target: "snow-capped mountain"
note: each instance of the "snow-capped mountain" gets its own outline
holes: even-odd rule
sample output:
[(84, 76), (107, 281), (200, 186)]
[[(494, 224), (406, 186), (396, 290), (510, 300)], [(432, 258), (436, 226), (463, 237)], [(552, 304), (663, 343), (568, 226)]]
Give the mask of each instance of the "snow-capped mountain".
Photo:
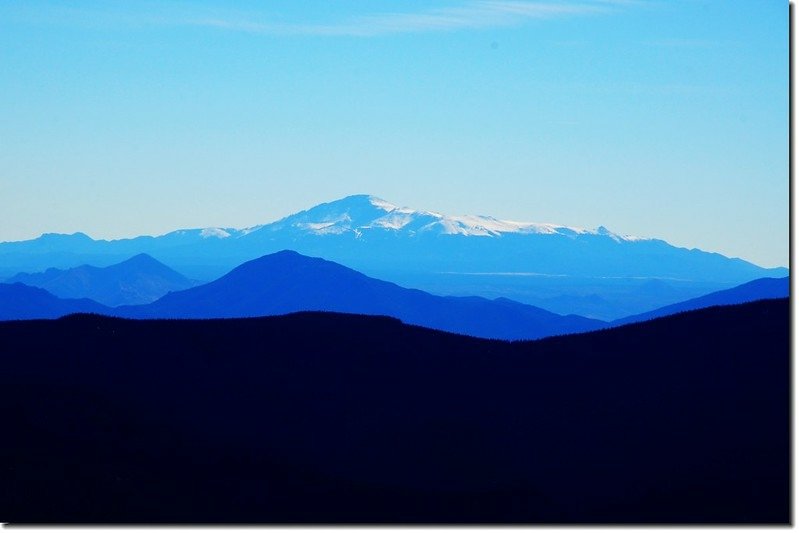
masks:
[(678, 248), (660, 239), (634, 237), (615, 233), (601, 226), (591, 230), (547, 223), (515, 222), (482, 215), (455, 216), (400, 207), (374, 196), (356, 195), (319, 205), (273, 222), (248, 228), (201, 228), (174, 231), (161, 236), (114, 240), (94, 240), (84, 234), (64, 235), (50, 234), (28, 241), (0, 243), (0, 280), (21, 272), (39, 272), (52, 267), (64, 269), (86, 264), (103, 267), (145, 252), (191, 278), (210, 282), (246, 261), (283, 250), (331, 260), (374, 277), (439, 294), (507, 297), (561, 314), (575, 313), (594, 318), (613, 319), (646, 311), (759, 278), (787, 276), (787, 268), (765, 269), (743, 260), (695, 249)]
[(497, 219), (491, 216), (475, 215), (456, 216), (398, 206), (377, 197), (368, 195), (354, 195), (329, 203), (325, 203), (285, 218), (274, 223), (244, 230), (235, 236), (239, 236), (263, 229), (275, 231), (289, 228), (317, 235), (337, 235), (350, 233), (357, 238), (370, 231), (395, 231), (410, 236), (421, 234), (488, 237), (511, 233), (520, 234), (555, 234), (569, 236), (590, 234), (607, 236), (617, 240), (640, 240), (640, 238), (613, 233), (601, 226), (595, 230), (591, 230), (548, 223), (521, 222)]
[(409, 236), (425, 234), (438, 235), (456, 235), (486, 237), (508, 234), (539, 234), (572, 236), (581, 235), (603, 235), (618, 241), (643, 240), (639, 237), (614, 233), (602, 226), (592, 230), (549, 223), (522, 222), (498, 219), (491, 216), (477, 215), (450, 215), (398, 206), (375, 196), (365, 195), (353, 195), (335, 201), (318, 205), (312, 208), (286, 217), (275, 222), (242, 229), (214, 227), (190, 230), (179, 230), (163, 236), (168, 237), (182, 236), (187, 238), (220, 239), (238, 239), (260, 231), (271, 232), (288, 230), (313, 235), (335, 235), (350, 234), (358, 239), (370, 231), (392, 231)]

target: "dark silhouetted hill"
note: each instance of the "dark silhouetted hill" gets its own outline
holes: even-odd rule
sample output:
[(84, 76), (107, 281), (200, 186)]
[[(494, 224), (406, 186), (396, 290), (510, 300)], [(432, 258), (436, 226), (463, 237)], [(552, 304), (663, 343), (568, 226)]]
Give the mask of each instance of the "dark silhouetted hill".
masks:
[(89, 298), (108, 306), (116, 306), (128, 304), (143, 304), (152, 302), (170, 292), (186, 289), (197, 284), (146, 254), (139, 254), (123, 262), (102, 268), (88, 265), (81, 266), (64, 270), (51, 268), (39, 273), (20, 273), (7, 280), (7, 284), (18, 282), (42, 288), (61, 298)]
[(0, 410), (4, 433), (0, 457), (0, 520), (13, 522), (348, 523), (788, 523), (790, 518), (789, 305), (785, 299), (706, 309), (599, 332), (516, 343), (483, 340), (404, 325), (390, 318), (314, 313), (255, 319), (188, 321), (135, 321), (94, 316), (73, 316), (54, 321), (0, 323)]
[(122, 316), (141, 318), (233, 318), (277, 315), (300, 311), (327, 311), (389, 316), (401, 319), (405, 323), (476, 336), (509, 340), (540, 338), (546, 336), (598, 329), (605, 326), (605, 322), (572, 315), (564, 316), (505, 299), (489, 300), (477, 297), (442, 297), (371, 278), (353, 270), (323, 259), (307, 257), (291, 251), (283, 251), (245, 263), (219, 279), (204, 285), (169, 294), (147, 306), (121, 308), (114, 312)]
[(58, 318), (73, 313), (96, 313), (109, 314), (111, 309), (88, 299), (65, 299), (59, 298), (40, 288), (30, 286), (20, 283), (0, 283), (0, 321), (7, 320), (48, 319)]
[(623, 318), (610, 323), (614, 326), (644, 321), (677, 313), (721, 305), (733, 305), (762, 299), (781, 298), (787, 298), (790, 293), (789, 276), (780, 278), (761, 278), (729, 289), (718, 291), (682, 302), (662, 307), (649, 312)]

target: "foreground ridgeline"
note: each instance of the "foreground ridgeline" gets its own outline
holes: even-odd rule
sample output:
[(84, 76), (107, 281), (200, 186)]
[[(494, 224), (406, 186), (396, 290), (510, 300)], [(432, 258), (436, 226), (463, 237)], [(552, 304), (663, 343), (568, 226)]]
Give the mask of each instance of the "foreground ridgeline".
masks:
[(699, 310), (605, 331), (520, 343), (481, 340), (410, 326), (388, 318), (307, 312), (272, 318), (192, 321), (127, 320), (81, 314), (57, 320), (0, 323), (0, 405), (4, 430), (0, 484), (0, 521), (16, 522), (435, 523), (491, 522), (534, 523), (787, 523), (789, 519), (789, 328), (787, 299)]

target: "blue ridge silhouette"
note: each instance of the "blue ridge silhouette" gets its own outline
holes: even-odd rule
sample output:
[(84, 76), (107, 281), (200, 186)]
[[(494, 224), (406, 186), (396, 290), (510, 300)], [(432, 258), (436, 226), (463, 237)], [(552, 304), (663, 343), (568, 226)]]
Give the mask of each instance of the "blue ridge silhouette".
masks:
[(0, 288), (0, 320), (52, 319), (75, 313), (95, 313), (108, 315), (112, 314), (112, 309), (89, 299), (61, 299), (41, 288), (33, 287), (20, 283), (9, 284), (1, 283)]
[[(789, 278), (763, 278), (735, 287), (608, 323), (575, 315), (561, 315), (504, 298), (489, 300), (479, 297), (442, 297), (371, 278), (353, 270), (323, 259), (306, 257), (291, 251), (283, 251), (243, 264), (218, 280), (186, 290), (173, 292), (148, 305), (110, 307), (85, 298), (60, 298), (42, 289), (35, 290), (20, 284), (0, 284), (0, 320), (32, 319), (37, 318), (49, 319), (82, 312), (137, 318), (235, 318), (277, 315), (300, 311), (325, 311), (392, 316), (410, 324), (480, 337), (510, 340), (535, 339), (555, 335), (583, 332), (642, 321), (690, 310), (719, 305), (730, 305), (761, 299), (787, 297), (789, 292)], [(142, 268), (171, 274), (171, 270), (146, 255), (139, 255), (115, 267), (75, 269), (79, 272), (141, 272)], [(113, 294), (125, 288), (117, 283), (105, 284), (108, 301), (121, 300), (125, 295)], [(44, 273), (57, 273), (69, 278), (73, 271), (51, 271)]]
[[(83, 264), (107, 266), (139, 253), (150, 253), (189, 277), (210, 282), (241, 263), (285, 249), (334, 261), (373, 277), (441, 294), (469, 294), (493, 298), (503, 296), (563, 314), (569, 312), (604, 319), (615, 319), (763, 277), (777, 277), (789, 274), (785, 268), (767, 269), (740, 259), (695, 249), (679, 248), (659, 239), (633, 239), (602, 228), (583, 230), (554, 225), (521, 226), (485, 216), (460, 217), (398, 207), (370, 195), (355, 195), (316, 206), (276, 221), (247, 229), (219, 228), (177, 230), (157, 237), (144, 236), (117, 240), (94, 240), (82, 233), (70, 235), (47, 234), (29, 241), (0, 243), (0, 277), (50, 268), (69, 268)], [(648, 291), (641, 284), (647, 279), (659, 279), (678, 288), (671, 296)]]
[(112, 312), (118, 316), (141, 318), (233, 318), (277, 315), (300, 311), (326, 311), (389, 316), (397, 318), (408, 324), (419, 325), (444, 331), (481, 337), (510, 340), (527, 339), (592, 330), (606, 326), (605, 322), (573, 315), (563, 316), (506, 299), (489, 300), (478, 297), (443, 297), (372, 278), (336, 263), (319, 258), (307, 257), (292, 251), (282, 251), (244, 263), (219, 279), (204, 285), (169, 294), (149, 305), (119, 307)]
[(169, 292), (186, 289), (198, 284), (146, 254), (139, 254), (120, 263), (105, 267), (99, 267), (84, 265), (66, 270), (51, 268), (39, 273), (20, 273), (7, 280), (6, 283), (21, 283), (42, 288), (60, 298), (88, 298), (107, 306), (116, 306), (128, 304), (143, 304), (153, 302)]
[(781, 278), (762, 278), (728, 289), (718, 291), (685, 301), (662, 307), (648, 312), (627, 317), (611, 322), (612, 326), (620, 325), (649, 320), (660, 317), (713, 306), (738, 304), (763, 299), (786, 298), (790, 295), (790, 277)]

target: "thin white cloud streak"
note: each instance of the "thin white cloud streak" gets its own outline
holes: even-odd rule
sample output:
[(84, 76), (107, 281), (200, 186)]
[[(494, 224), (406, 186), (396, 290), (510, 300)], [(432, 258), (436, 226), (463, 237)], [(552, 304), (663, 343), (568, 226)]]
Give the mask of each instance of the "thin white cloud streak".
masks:
[(732, 43), (729, 42), (701, 39), (696, 39), (676, 38), (674, 39), (665, 39), (653, 41), (648, 41), (643, 44), (650, 46), (672, 48), (712, 48), (725, 46)]
[(187, 20), (185, 24), (219, 28), (228, 30), (275, 35), (369, 37), (396, 34), (476, 29), (519, 25), (529, 20), (604, 13), (630, 3), (624, 0), (597, 0), (582, 2), (539, 2), (515, 0), (480, 0), (470, 2), (461, 6), (433, 9), (418, 13), (389, 13), (364, 16), (339, 23), (323, 24), (293, 23), (273, 23), (257, 21), (250, 18), (208, 18)]

